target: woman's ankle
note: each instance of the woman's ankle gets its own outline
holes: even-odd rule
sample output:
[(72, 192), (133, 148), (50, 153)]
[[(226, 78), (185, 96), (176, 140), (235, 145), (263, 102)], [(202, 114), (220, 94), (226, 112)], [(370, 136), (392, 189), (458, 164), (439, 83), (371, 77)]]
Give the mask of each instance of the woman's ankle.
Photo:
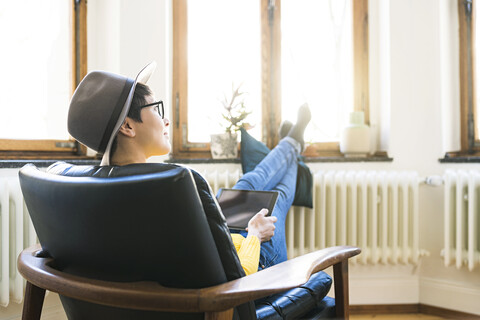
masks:
[(288, 137), (290, 137), (294, 139), (300, 143), (302, 152), (304, 149), (304, 132), (306, 127), (309, 123), (311, 119), (311, 112), (307, 103), (306, 103), (299, 107), (297, 119), (297, 123), (291, 128), (288, 134)]

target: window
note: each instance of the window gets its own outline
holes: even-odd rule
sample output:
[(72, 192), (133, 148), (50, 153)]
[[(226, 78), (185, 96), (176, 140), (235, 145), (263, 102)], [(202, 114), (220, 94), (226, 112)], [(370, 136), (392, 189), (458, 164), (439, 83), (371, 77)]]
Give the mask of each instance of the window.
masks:
[(340, 130), (344, 125), (350, 111), (364, 111), (368, 123), (368, 0), (307, 0), (300, 2), (292, 0), (211, 0), (199, 1), (175, 0), (173, 4), (173, 149), (173, 156), (177, 158), (193, 157), (198, 158), (209, 158), (209, 134), (218, 133), (223, 129), (217, 125), (222, 111), (220, 101), (224, 94), (230, 96), (232, 86), (240, 85), (245, 93), (245, 105), (253, 112), (248, 121), (257, 125), (249, 132), (272, 148), (278, 141), (277, 130), (282, 119), (295, 121), (297, 107), (306, 101), (310, 105), (314, 118), (306, 133), (306, 140), (311, 143), (305, 152), (306, 156), (340, 155), (338, 144)]
[(8, 1), (0, 3), (0, 39), (7, 44), (2, 52), (0, 67), (3, 75), (0, 80), (3, 93), (0, 97), (0, 154), (2, 158), (37, 158), (48, 157), (63, 158), (76, 157), (85, 150), (69, 138), (66, 126), (66, 121), (70, 97), (79, 80), (86, 74), (86, 1), (72, 1), (56, 0), (46, 2), (40, 1), (22, 0), (20, 1)]
[(480, 105), (478, 102), (479, 97), (476, 93), (480, 88), (476, 79), (476, 75), (480, 74), (479, 64), (475, 64), (480, 58), (480, 51), (474, 49), (480, 42), (480, 26), (476, 22), (476, 17), (479, 11), (476, 0), (458, 0), (459, 32), (459, 47), (460, 52), (459, 56), (460, 78), (460, 95), (461, 117), (461, 154), (465, 154), (474, 155), (480, 151), (479, 122), (477, 117), (478, 113), (477, 107)]

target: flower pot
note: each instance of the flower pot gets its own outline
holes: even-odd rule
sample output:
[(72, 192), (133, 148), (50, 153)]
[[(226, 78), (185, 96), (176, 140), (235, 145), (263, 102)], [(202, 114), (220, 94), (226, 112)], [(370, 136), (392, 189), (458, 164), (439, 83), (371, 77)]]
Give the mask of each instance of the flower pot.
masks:
[(238, 153), (237, 134), (235, 133), (232, 134), (227, 132), (228, 133), (216, 134), (211, 134), (211, 143), (210, 147), (213, 160), (214, 159), (230, 159), (238, 157)]

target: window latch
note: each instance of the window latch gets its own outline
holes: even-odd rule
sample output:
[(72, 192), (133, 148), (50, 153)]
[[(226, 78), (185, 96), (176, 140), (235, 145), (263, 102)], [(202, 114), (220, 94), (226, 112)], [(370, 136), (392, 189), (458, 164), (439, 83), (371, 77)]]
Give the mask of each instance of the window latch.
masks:
[(60, 148), (68, 148), (72, 149), (76, 147), (76, 146), (75, 142), (56, 142), (55, 145), (55, 147)]
[(175, 98), (175, 125), (177, 129), (179, 126), (179, 114), (180, 110), (179, 105), (179, 94), (177, 91)]
[(272, 27), (273, 25), (274, 18), (275, 4), (275, 0), (269, 0), (268, 7), (268, 16), (269, 26)]

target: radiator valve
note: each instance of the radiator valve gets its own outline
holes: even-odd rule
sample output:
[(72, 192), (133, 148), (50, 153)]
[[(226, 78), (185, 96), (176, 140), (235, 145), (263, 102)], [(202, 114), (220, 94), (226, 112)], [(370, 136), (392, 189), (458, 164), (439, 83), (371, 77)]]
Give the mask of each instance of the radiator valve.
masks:
[(424, 183), (431, 186), (441, 186), (444, 182), (444, 181), (442, 176), (434, 175), (433, 176), (429, 176), (425, 178)]

